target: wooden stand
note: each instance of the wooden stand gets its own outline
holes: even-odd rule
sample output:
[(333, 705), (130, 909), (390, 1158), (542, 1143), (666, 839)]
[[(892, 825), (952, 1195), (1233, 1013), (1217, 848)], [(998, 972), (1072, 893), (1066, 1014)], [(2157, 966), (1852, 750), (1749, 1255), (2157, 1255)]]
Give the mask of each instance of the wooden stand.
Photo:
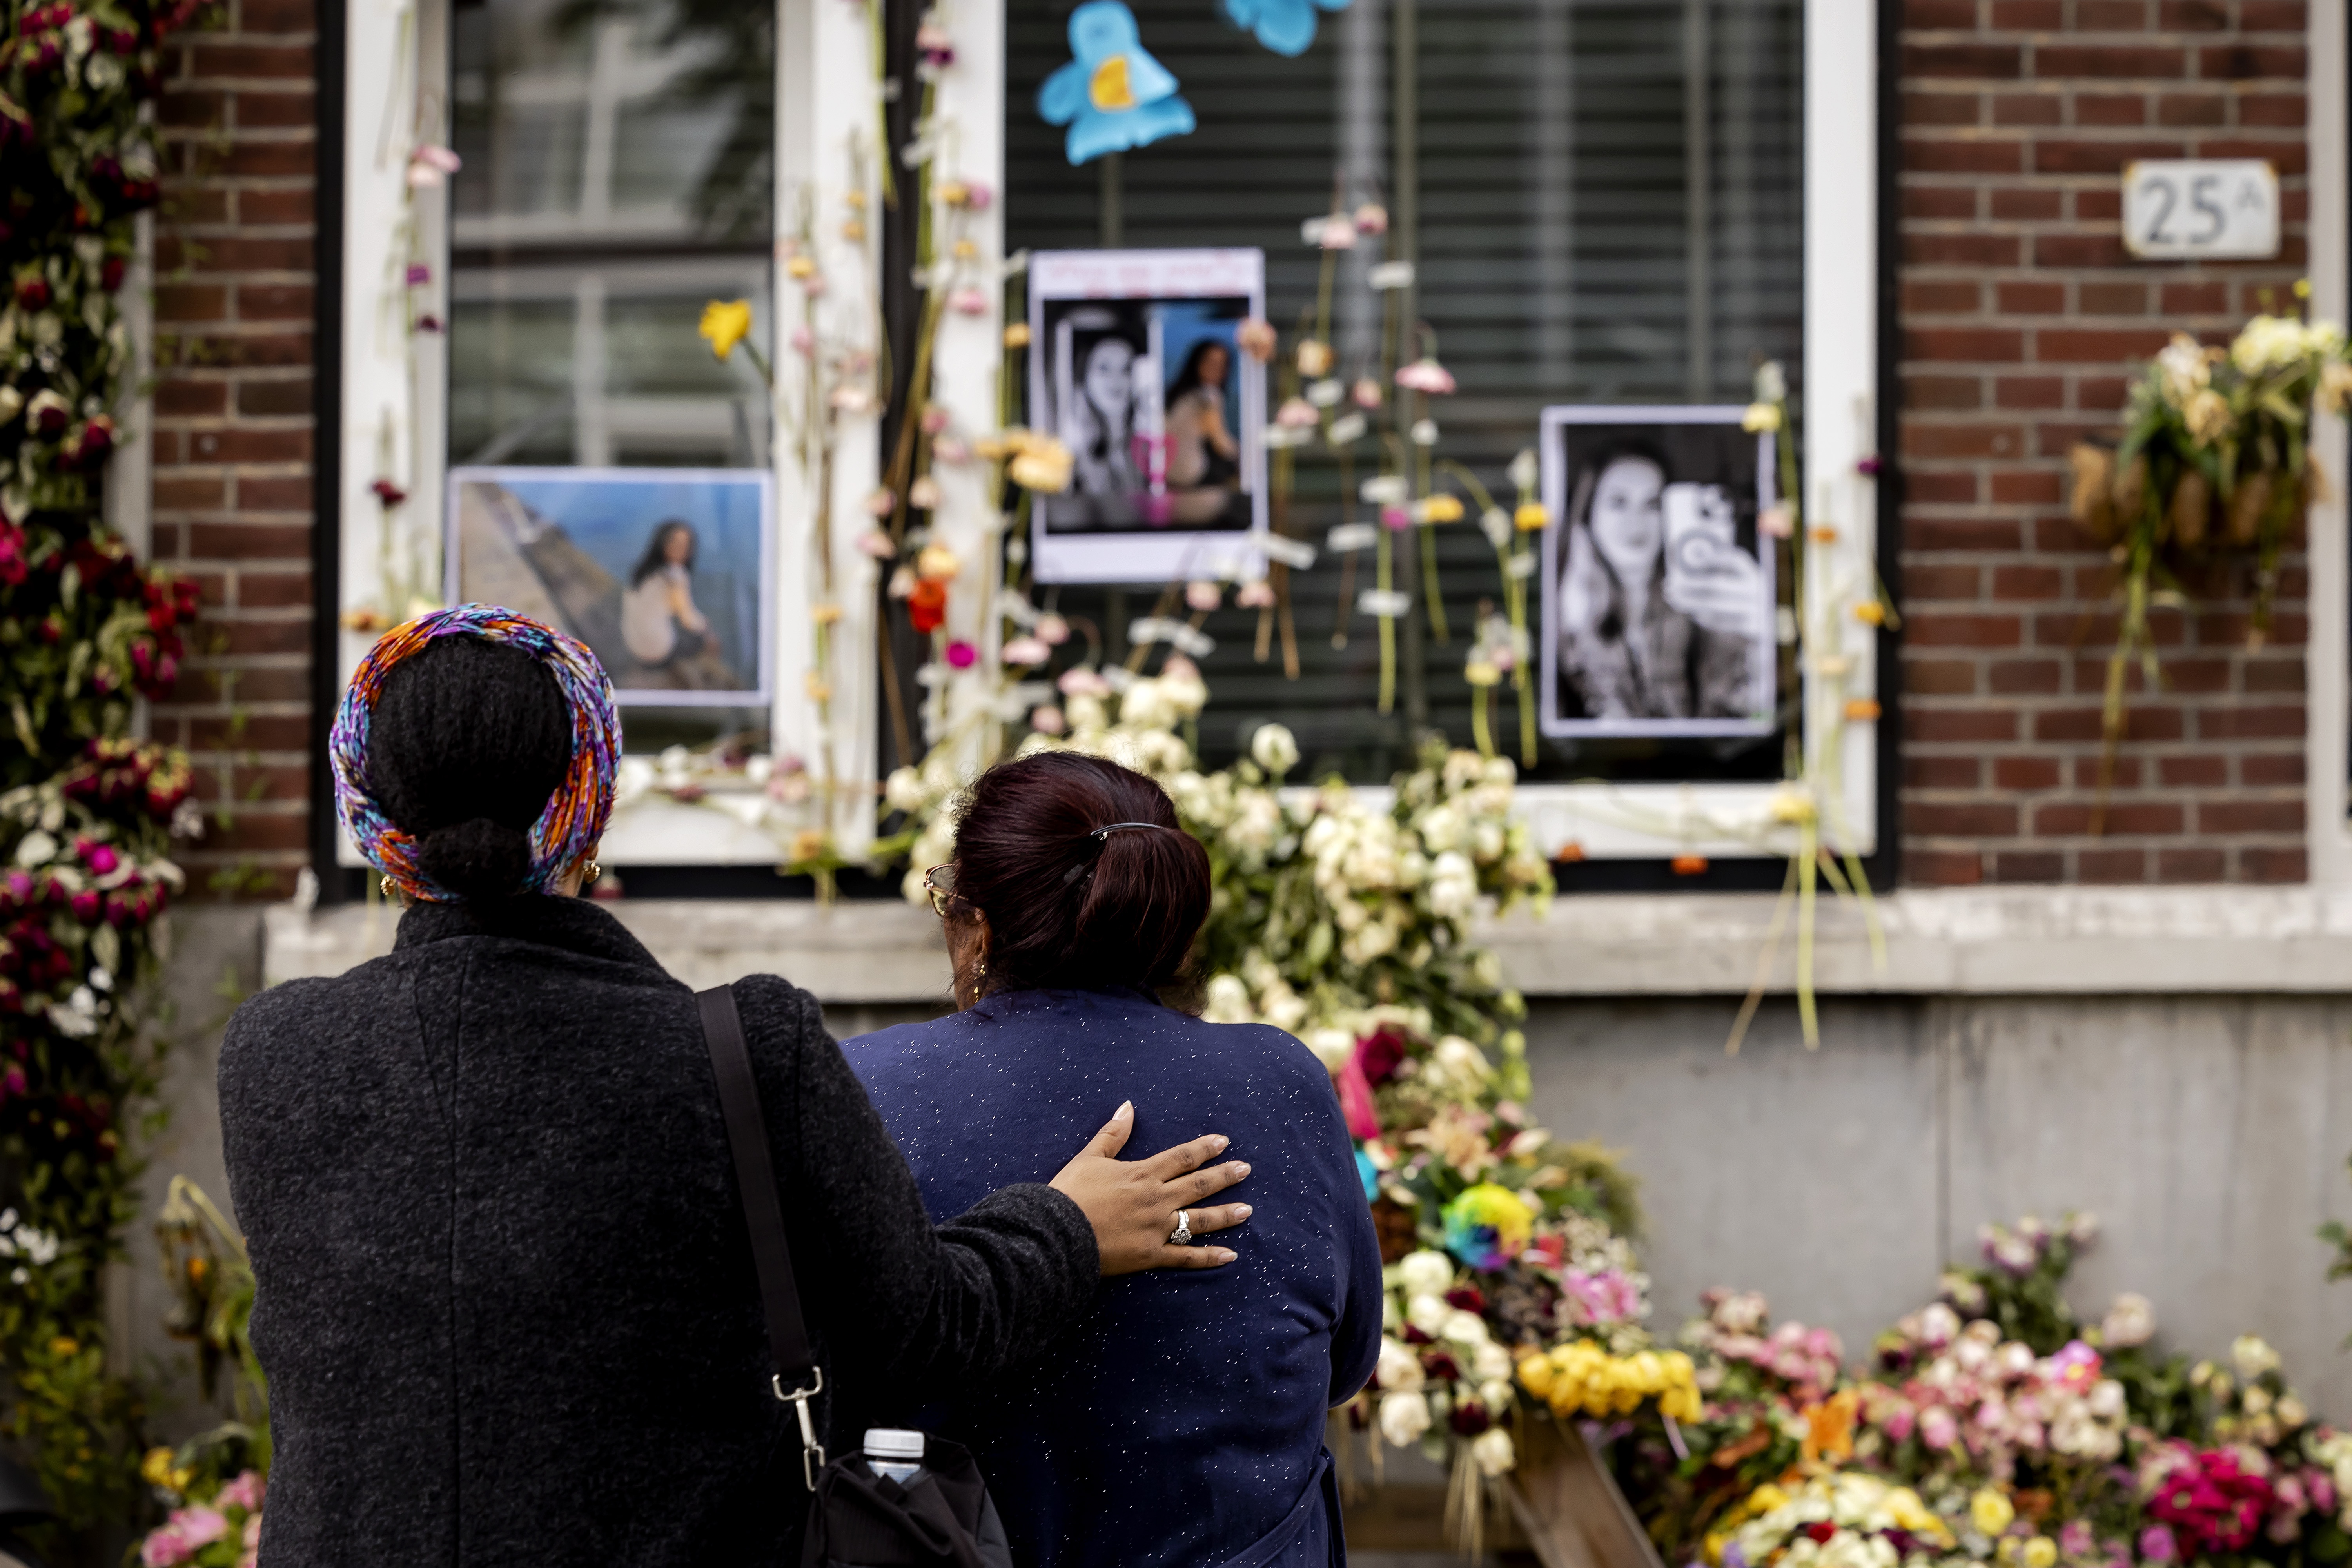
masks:
[(1538, 1415), (1524, 1423), (1517, 1463), (1506, 1487), (1513, 1516), (1544, 1568), (1664, 1568), (1661, 1559), (1607, 1468), (1599, 1461), (1575, 1426)]

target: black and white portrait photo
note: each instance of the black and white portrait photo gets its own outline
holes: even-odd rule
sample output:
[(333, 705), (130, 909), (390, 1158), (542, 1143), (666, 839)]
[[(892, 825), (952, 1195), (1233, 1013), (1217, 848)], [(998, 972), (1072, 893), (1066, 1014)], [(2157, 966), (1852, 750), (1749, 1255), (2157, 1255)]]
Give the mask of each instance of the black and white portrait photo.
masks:
[(1544, 411), (1541, 450), (1543, 496), (1551, 516), (1542, 551), (1542, 730), (1552, 736), (1734, 736), (1769, 734), (1775, 725), (1777, 618), (1770, 542), (1759, 537), (1759, 515), (1776, 500), (1773, 437), (1742, 430), (1743, 407), (1556, 407)]
[(1264, 522), (1264, 368), (1242, 352), (1240, 328), (1264, 309), (1264, 255), (1256, 250), (1044, 252), (1031, 262), (1030, 421), (1067, 446), (1073, 459), (1070, 489), (1033, 502), (1033, 537), (1039, 581), (1144, 581), (1219, 574)]

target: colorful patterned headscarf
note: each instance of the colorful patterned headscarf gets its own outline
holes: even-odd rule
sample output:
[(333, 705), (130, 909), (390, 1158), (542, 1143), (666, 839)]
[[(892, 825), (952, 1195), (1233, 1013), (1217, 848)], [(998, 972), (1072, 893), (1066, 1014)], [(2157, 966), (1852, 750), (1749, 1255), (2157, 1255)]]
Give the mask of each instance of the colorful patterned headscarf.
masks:
[(593, 652), (582, 642), (511, 610), (484, 604), (469, 604), (422, 616), (383, 635), (352, 675), (331, 732), (330, 753), (341, 819), (362, 855), (412, 899), (430, 902), (458, 902), (460, 897), (431, 881), (416, 863), (417, 838), (392, 824), (368, 787), (366, 762), (372, 712), (389, 671), (436, 637), (464, 635), (525, 650), (552, 673), (563, 696), (572, 723), (572, 754), (565, 777), (530, 832), (532, 866), (520, 890), (542, 893), (603, 837), (613, 808), (621, 732), (609, 677)]

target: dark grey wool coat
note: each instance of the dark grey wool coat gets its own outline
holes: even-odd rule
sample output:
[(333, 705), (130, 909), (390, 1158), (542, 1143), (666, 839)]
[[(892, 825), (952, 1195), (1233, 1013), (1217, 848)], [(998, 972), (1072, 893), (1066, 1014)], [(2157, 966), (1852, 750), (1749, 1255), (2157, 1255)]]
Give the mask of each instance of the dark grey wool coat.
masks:
[[(232, 1191), (258, 1283), (252, 1337), (269, 1382), (276, 1456), (262, 1546), (264, 1568), (797, 1563), (805, 1499), (793, 1415), (770, 1394), (766, 1335), (712, 1075), (691, 996), (611, 916), (585, 900), (530, 896), (496, 915), (426, 904), (403, 916), (394, 952), (341, 977), (284, 983), (239, 1007), (224, 1042), (218, 1083)], [(1044, 1185), (1008, 1186), (934, 1231), (910, 1173), (804, 991), (764, 975), (736, 985), (762, 1097), (796, 1271), (829, 1391), (819, 1413), (834, 1452), (921, 1404), (1043, 1350), (1093, 1300), (1099, 1262), (1089, 1224), (1074, 1203)]]

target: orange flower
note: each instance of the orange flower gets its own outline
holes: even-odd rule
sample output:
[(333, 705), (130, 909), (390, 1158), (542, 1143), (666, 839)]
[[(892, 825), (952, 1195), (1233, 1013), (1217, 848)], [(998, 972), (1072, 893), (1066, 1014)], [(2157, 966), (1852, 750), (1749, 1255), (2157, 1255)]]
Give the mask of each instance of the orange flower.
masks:
[(1586, 853), (1580, 841), (1570, 840), (1560, 846), (1554, 857), (1556, 862), (1565, 864), (1580, 863), (1586, 859)]
[(1843, 715), (1847, 720), (1861, 722), (1874, 721), (1880, 718), (1882, 711), (1881, 705), (1874, 700), (1866, 698), (1856, 698), (1846, 701), (1843, 710)]
[(1827, 1458), (1837, 1462), (1852, 1458), (1853, 1452), (1853, 1434), (1858, 1399), (1858, 1391), (1850, 1387), (1842, 1390), (1826, 1401), (1811, 1405), (1801, 1412), (1808, 1428), (1801, 1448), (1803, 1461), (1812, 1463)]
[(1675, 857), (1670, 863), (1673, 873), (1679, 876), (1694, 876), (1705, 874), (1709, 868), (1709, 861), (1706, 857), (1694, 854), (1685, 854)]

